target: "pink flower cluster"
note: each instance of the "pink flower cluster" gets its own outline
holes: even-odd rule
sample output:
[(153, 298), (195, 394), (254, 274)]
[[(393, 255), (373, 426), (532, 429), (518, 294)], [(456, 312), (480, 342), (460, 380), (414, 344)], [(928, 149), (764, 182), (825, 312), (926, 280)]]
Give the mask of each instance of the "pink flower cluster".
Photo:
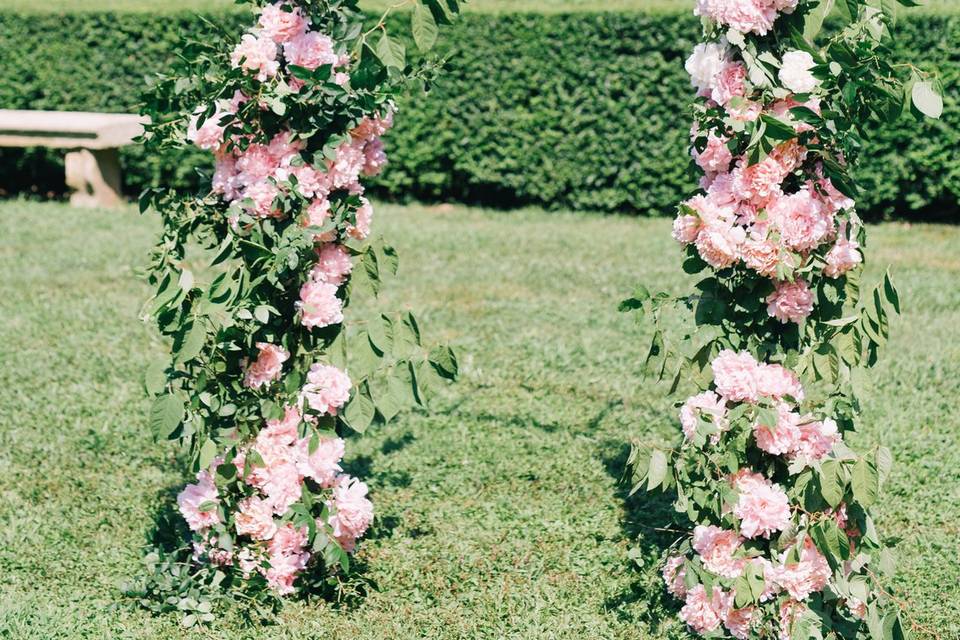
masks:
[(254, 389), (258, 389), (279, 379), (282, 373), (283, 363), (288, 360), (290, 354), (281, 347), (267, 343), (260, 342), (255, 345), (259, 351), (258, 359), (247, 367), (244, 378), (244, 386)]
[[(713, 268), (720, 270), (740, 265), (774, 281), (776, 291), (768, 302), (770, 315), (784, 322), (800, 322), (811, 313), (813, 299), (808, 283), (796, 280), (789, 276), (816, 254), (824, 259), (823, 275), (838, 278), (862, 261), (857, 243), (846, 237), (844, 220), (837, 214), (854, 208), (854, 202), (839, 192), (818, 163), (808, 160), (808, 150), (796, 139), (784, 141), (761, 160), (751, 165), (746, 157), (738, 157), (731, 145), (732, 129), (703, 131), (693, 128), (691, 155), (705, 174), (700, 184), (704, 192), (682, 203), (672, 234), (680, 244), (694, 246), (702, 259)], [(807, 53), (793, 51), (785, 55), (781, 72), (782, 82), (807, 99), (799, 103), (792, 95), (765, 106), (750, 99), (755, 93), (743, 62), (734, 58), (734, 49), (723, 40), (698, 44), (685, 64), (694, 87), (709, 107), (723, 107), (732, 120), (757, 121), (763, 113), (792, 122), (791, 108), (803, 106), (819, 114), (820, 99), (810, 95), (820, 84), (810, 71), (814, 62)], [(759, 16), (775, 17), (778, 10), (792, 10), (796, 3), (779, 0), (700, 0), (699, 11), (723, 23), (743, 26)], [(798, 135), (813, 130), (809, 124), (793, 121)]]
[[(295, 577), (306, 568), (311, 556), (307, 549), (308, 535), (305, 527), (296, 528), (283, 519), (301, 498), (305, 480), (310, 480), (317, 488), (328, 490), (330, 498), (326, 501), (330, 514), (326, 521), (316, 520), (317, 527), (327, 528), (345, 551), (352, 552), (358, 539), (366, 532), (373, 520), (373, 506), (367, 497), (368, 490), (365, 484), (343, 473), (340, 465), (345, 449), (343, 439), (301, 434), (301, 424), (312, 419), (295, 407), (288, 407), (281, 419), (268, 421), (251, 444), (239, 448), (231, 461), (241, 482), (253, 492), (239, 501), (233, 521), (237, 536), (247, 541), (234, 553), (215, 547), (216, 538), (210, 535), (210, 528), (221, 523), (219, 494), (213, 478), (220, 459), (211, 468), (197, 474), (198, 483), (188, 485), (177, 498), (179, 507), (190, 528), (200, 537), (195, 549), (219, 565), (233, 565), (235, 560), (246, 574), (256, 571), (264, 575), (269, 585), (280, 595), (292, 594)], [(315, 365), (304, 391), (311, 408), (330, 415), (345, 403), (349, 395), (350, 381), (346, 375), (332, 367)], [(322, 396), (323, 404), (309, 401)]]
[(769, 32), (780, 13), (792, 13), (798, 4), (798, 0), (697, 0), (695, 15), (705, 17), (743, 33), (752, 33), (763, 36)]

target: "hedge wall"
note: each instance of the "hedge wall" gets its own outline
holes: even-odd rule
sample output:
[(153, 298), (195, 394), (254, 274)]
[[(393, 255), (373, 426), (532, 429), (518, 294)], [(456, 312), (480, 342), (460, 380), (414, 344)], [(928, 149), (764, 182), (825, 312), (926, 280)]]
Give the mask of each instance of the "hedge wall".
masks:
[[(446, 76), (429, 98), (409, 101), (388, 141), (391, 165), (379, 184), (380, 195), (398, 199), (455, 200), (498, 206), (534, 204), (549, 207), (665, 214), (695, 185), (685, 157), (690, 87), (682, 65), (699, 27), (689, 15), (580, 13), (565, 15), (467, 15), (444, 40), (455, 48)], [(0, 104), (3, 108), (132, 111), (145, 76), (164, 67), (174, 54), (179, 32), (203, 33), (203, 24), (192, 15), (77, 14), (62, 16), (21, 16), (0, 12)], [(939, 123), (918, 123), (908, 120), (883, 128), (873, 140), (858, 177), (864, 187), (860, 209), (872, 217), (935, 215), (960, 221), (960, 110), (957, 87), (960, 71), (960, 16), (922, 15), (903, 20), (898, 27), (901, 57), (941, 69), (947, 90), (945, 115)], [(34, 186), (62, 188), (62, 170), (50, 152), (1, 150), (0, 189), (13, 192)], [(134, 195), (146, 183), (195, 181), (195, 158), (147, 158), (136, 148), (124, 150), (127, 188)], [(250, 19), (234, 12), (208, 16), (214, 21), (239, 26)]]

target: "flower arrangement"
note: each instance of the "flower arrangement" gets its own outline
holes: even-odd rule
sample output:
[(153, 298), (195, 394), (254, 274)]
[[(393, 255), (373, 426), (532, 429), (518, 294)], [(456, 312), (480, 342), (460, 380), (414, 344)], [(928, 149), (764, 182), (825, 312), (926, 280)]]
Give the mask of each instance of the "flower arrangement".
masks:
[[(832, 638), (889, 640), (906, 637), (910, 629), (882, 577), (893, 570), (893, 556), (878, 533), (870, 511), (889, 472), (893, 455), (882, 446), (863, 456), (850, 449), (844, 436), (857, 428), (859, 410), (852, 370), (874, 362), (888, 335), (889, 317), (900, 310), (899, 296), (888, 273), (874, 291), (860, 295), (866, 233), (855, 212), (856, 186), (849, 174), (873, 120), (898, 117), (906, 109), (937, 118), (941, 104), (934, 79), (908, 65), (892, 65), (886, 51), (895, 12), (894, 4), (847, 0), (837, 3), (842, 25), (820, 45), (814, 44), (833, 2), (810, 0), (698, 0), (695, 11), (703, 20), (705, 39), (685, 62), (697, 97), (690, 155), (703, 174), (700, 192), (681, 204), (672, 235), (685, 249), (684, 272), (703, 275), (693, 295), (676, 298), (641, 287), (620, 308), (653, 318), (654, 332), (647, 366), (659, 379), (672, 378), (674, 391), (684, 381), (699, 389), (678, 407), (682, 440), (668, 451), (635, 443), (629, 459), (637, 489), (674, 491), (677, 516), (689, 532), (669, 553), (661, 572), (669, 592), (683, 603), (678, 615), (691, 631), (710, 637), (808, 639)], [(676, 341), (663, 329), (667, 325), (684, 328)]]
[[(207, 42), (185, 42), (181, 67), (157, 82), (143, 109), (152, 119), (144, 139), (151, 148), (187, 144), (212, 152), (215, 162), (205, 193), (189, 195), (151, 188), (141, 198), (141, 210), (156, 209), (165, 223), (148, 278), (158, 289), (145, 312), (173, 342), (173, 355), (146, 372), (146, 386), (155, 396), (150, 421), (158, 437), (179, 441), (190, 454), (196, 479), (179, 492), (177, 504), (186, 539), (174, 549), (156, 548), (147, 558), (152, 574), (130, 589), (147, 607), (182, 610), (186, 626), (211, 621), (213, 603), (230, 593), (265, 610), (276, 606), (278, 597), (338, 584), (350, 567), (350, 555), (375, 518), (366, 483), (344, 472), (345, 434), (392, 418), (407, 405), (425, 405), (432, 386), (457, 376), (457, 358), (447, 346), (425, 347), (412, 313), (351, 315), (348, 303), (356, 293), (378, 293), (383, 277), (397, 273), (398, 259), (394, 248), (370, 237), (373, 207), (364, 197), (363, 177), (378, 174), (387, 162), (381, 137), (390, 129), (396, 110), (395, 95), (410, 84), (430, 82), (440, 68), (436, 61), (407, 62), (403, 43), (385, 32), (385, 16), (367, 30), (355, 0), (282, 0), (255, 4), (253, 24), (244, 34), (221, 34)], [(410, 5), (415, 42), (423, 52), (432, 47), (438, 24), (449, 23), (459, 9), (457, 1), (409, 0), (391, 8)]]

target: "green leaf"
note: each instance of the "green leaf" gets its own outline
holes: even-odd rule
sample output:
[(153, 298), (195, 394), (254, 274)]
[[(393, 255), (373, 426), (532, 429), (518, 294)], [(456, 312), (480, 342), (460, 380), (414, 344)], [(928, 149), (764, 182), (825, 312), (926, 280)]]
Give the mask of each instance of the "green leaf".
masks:
[(182, 422), (184, 415), (184, 405), (180, 398), (170, 394), (164, 394), (155, 399), (150, 411), (149, 422), (151, 430), (158, 440), (169, 438)]
[(198, 459), (198, 469), (203, 470), (208, 469), (216, 456), (218, 448), (215, 442), (211, 439), (207, 438), (201, 447)]
[(647, 484), (648, 490), (652, 490), (660, 486), (663, 482), (666, 476), (668, 466), (666, 456), (664, 452), (658, 449), (653, 449), (651, 452), (650, 461), (648, 466), (647, 479)]
[(888, 448), (880, 445), (877, 449), (875, 456), (875, 461), (880, 483), (882, 485), (886, 482), (892, 467), (893, 459), (892, 454)]
[(438, 28), (434, 17), (431, 11), (420, 2), (418, 1), (414, 6), (412, 13), (412, 33), (416, 45), (421, 52), (429, 51), (435, 45), (438, 35)]
[(166, 371), (168, 366), (168, 362), (164, 360), (154, 360), (147, 368), (144, 373), (144, 387), (147, 393), (151, 395), (156, 395), (162, 392), (165, 388), (168, 380)]
[(766, 125), (766, 136), (775, 140), (783, 141), (795, 139), (797, 135), (793, 127), (789, 124), (775, 117), (765, 114), (760, 117)]
[(454, 380), (457, 378), (459, 369), (458, 362), (455, 352), (449, 346), (441, 345), (433, 348), (430, 353), (429, 357), (429, 361), (440, 376), (449, 380)]
[(844, 491), (844, 487), (840, 477), (840, 463), (835, 460), (827, 460), (821, 464), (819, 478), (819, 482), (823, 499), (832, 507), (838, 506), (843, 499)]
[(834, 0), (820, 0), (816, 7), (807, 14), (805, 18), (803, 35), (804, 39), (812, 43), (820, 32), (824, 21), (826, 17), (832, 11), (834, 4)]
[(931, 82), (924, 81), (914, 83), (911, 93), (912, 104), (923, 114), (930, 118), (937, 119), (941, 117), (943, 110), (943, 100)]
[(854, 496), (862, 506), (867, 507), (875, 503), (879, 495), (879, 475), (876, 466), (872, 463), (865, 459), (859, 459), (854, 467), (852, 477), (852, 485)]
[(372, 422), (375, 416), (376, 407), (371, 398), (369, 388), (367, 384), (363, 383), (356, 391), (344, 409), (342, 416), (345, 423), (353, 430), (360, 433), (364, 432)]
[(198, 318), (191, 323), (180, 345), (176, 349), (176, 364), (183, 364), (197, 357), (201, 352), (205, 344), (206, 338), (206, 328), (204, 322)]
[(356, 88), (361, 89), (372, 89), (376, 87), (387, 78), (387, 70), (375, 51), (366, 42), (362, 47), (359, 61), (356, 68), (351, 75), (351, 85)]
[(380, 59), (386, 66), (396, 68), (402, 70), (405, 66), (405, 48), (402, 42), (396, 39), (392, 38), (384, 30), (377, 44), (377, 53)]
[(893, 307), (897, 314), (901, 313), (899, 293), (894, 284), (889, 270), (886, 271), (884, 278), (883, 285), (885, 298)]

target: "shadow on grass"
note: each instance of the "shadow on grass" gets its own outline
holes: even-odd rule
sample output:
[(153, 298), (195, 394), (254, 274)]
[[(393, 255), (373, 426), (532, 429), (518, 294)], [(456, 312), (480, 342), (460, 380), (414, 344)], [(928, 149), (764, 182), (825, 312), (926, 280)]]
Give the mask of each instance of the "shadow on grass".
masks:
[(671, 495), (662, 492), (648, 493), (642, 490), (630, 496), (631, 486), (627, 466), (630, 446), (627, 442), (608, 439), (599, 444), (599, 457), (608, 475), (617, 481), (615, 495), (624, 506), (624, 516), (621, 522), (621, 529), (629, 544), (630, 551), (624, 561), (630, 564), (635, 576), (629, 586), (605, 602), (607, 610), (614, 613), (623, 621), (648, 626), (652, 634), (661, 635), (663, 622), (672, 623), (680, 606), (665, 590), (660, 574), (662, 560), (667, 550), (681, 537), (675, 519)]

